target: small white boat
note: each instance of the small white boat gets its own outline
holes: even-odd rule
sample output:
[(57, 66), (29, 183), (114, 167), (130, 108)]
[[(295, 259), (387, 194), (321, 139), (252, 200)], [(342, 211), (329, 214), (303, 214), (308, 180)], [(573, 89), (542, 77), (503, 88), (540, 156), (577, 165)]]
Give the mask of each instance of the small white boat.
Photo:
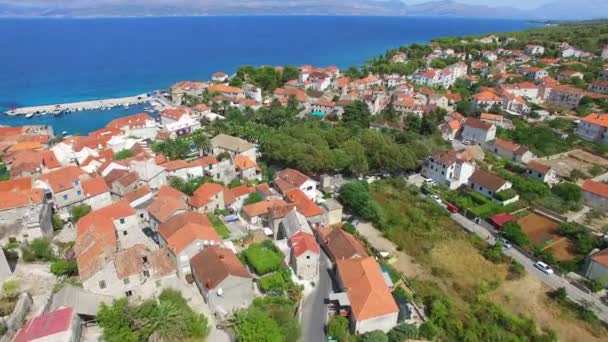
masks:
[(33, 113), (29, 113), (28, 114), (27, 113), (25, 117), (27, 118), (30, 118), (34, 116), (34, 114)]
[(63, 131), (60, 133), (64, 136), (67, 135), (68, 132), (67, 131)]

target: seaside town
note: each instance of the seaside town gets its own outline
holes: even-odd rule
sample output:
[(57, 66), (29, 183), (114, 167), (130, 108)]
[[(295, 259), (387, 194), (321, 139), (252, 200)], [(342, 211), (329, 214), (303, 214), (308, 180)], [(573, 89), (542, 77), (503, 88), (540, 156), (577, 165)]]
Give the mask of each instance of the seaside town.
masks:
[[(444, 38), (391, 50), (359, 67), (341, 69), (335, 66), (244, 66), (233, 74), (217, 71), (207, 80), (185, 80), (154, 96), (156, 110), (114, 119), (103, 128), (84, 135), (61, 135), (49, 126), (0, 127), (0, 281), (0, 341), (400, 341), (605, 341), (608, 335), (608, 44), (606, 24), (582, 24), (476, 37)], [(80, 106), (69, 105), (11, 110), (11, 115), (31, 115)]]

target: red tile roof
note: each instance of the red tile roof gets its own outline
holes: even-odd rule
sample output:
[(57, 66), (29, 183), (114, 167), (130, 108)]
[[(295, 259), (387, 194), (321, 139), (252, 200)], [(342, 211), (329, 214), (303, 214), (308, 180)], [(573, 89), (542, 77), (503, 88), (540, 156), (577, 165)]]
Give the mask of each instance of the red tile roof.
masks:
[(84, 175), (86, 173), (79, 168), (75, 166), (70, 166), (52, 171), (48, 173), (43, 174), (40, 178), (44, 182), (48, 183), (53, 193), (58, 193), (72, 188), (75, 186), (75, 182), (79, 181), (80, 176)]
[(215, 247), (208, 247), (196, 255), (190, 260), (193, 275), (206, 289), (215, 289), (225, 279), (230, 275), (243, 278), (253, 278), (238, 258), (229, 248)]
[[(293, 187), (299, 187), (307, 181), (311, 179), (299, 171), (291, 168), (287, 168), (277, 173), (275, 180), (278, 179), (282, 180)], [(281, 189), (284, 190), (289, 190), (287, 189)]]
[(608, 184), (603, 183), (601, 182), (597, 182), (590, 179), (589, 179), (584, 182), (584, 183), (581, 190), (592, 193), (598, 196), (608, 198)]
[(382, 274), (380, 267), (373, 257), (367, 257), (355, 259), (340, 259), (336, 261), (336, 265), (341, 282), (347, 293), (353, 315), (357, 321), (370, 319), (398, 312), (399, 310)]
[(323, 238), (323, 240), (329, 251), (333, 260), (343, 259), (347, 259), (355, 257), (367, 257), (368, 255), (365, 246), (352, 235), (340, 228), (335, 228), (326, 234)]
[(108, 186), (102, 177), (96, 177), (82, 182), (82, 188), (86, 197), (91, 197), (110, 191)]
[(137, 127), (141, 127), (145, 125), (146, 121), (155, 120), (151, 116), (145, 113), (136, 114), (115, 119), (111, 121), (106, 126), (109, 128), (120, 129), (126, 127), (133, 128)]
[(312, 234), (301, 231), (292, 236), (289, 240), (294, 254), (297, 257), (308, 251), (316, 254), (320, 254), (320, 249), (317, 243), (315, 238)]
[(498, 191), (498, 189), (502, 187), (506, 182), (505, 180), (498, 176), (492, 174), (486, 171), (479, 169), (477, 169), (470, 178), (469, 182), (479, 185), (494, 192)]
[(489, 130), (493, 125), (493, 124), (474, 118), (473, 118), (468, 117), (465, 121), (463, 125), (483, 130)]
[(597, 252), (598, 253), (592, 255), (591, 259), (596, 262), (606, 267), (608, 267), (608, 248)]
[(164, 222), (177, 212), (181, 210), (182, 211), (186, 211), (187, 209), (186, 203), (180, 199), (170, 196), (156, 196), (153, 201), (147, 208), (149, 214), (159, 222)]
[(299, 212), (306, 217), (313, 217), (318, 216), (324, 214), (324, 210), (316, 204), (316, 203), (306, 196), (306, 194), (299, 189), (295, 188), (285, 193), (287, 200), (291, 203), (295, 204), (298, 211)]
[(602, 114), (592, 113), (583, 118), (582, 121), (591, 124), (603, 127), (608, 127), (608, 114)]
[(70, 330), (75, 314), (73, 309), (69, 307), (64, 307), (51, 312), (45, 313), (42, 314), (25, 323), (25, 324), (19, 331), (17, 335), (13, 338), (13, 342), (27, 342), (45, 338), (49, 340), (54, 339), (50, 336)]
[(238, 155), (234, 157), (234, 163), (237, 170), (246, 170), (257, 166), (257, 164), (252, 159), (247, 156), (243, 155)]

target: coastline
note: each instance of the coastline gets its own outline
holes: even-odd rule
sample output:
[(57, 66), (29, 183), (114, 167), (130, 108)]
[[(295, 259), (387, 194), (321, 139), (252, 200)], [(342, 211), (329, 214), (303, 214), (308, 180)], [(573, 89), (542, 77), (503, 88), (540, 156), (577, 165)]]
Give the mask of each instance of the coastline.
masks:
[(9, 116), (22, 115), (30, 116), (37, 115), (59, 114), (65, 112), (72, 112), (90, 110), (112, 108), (122, 106), (129, 106), (149, 102), (155, 98), (148, 93), (127, 97), (103, 99), (68, 103), (42, 105), (16, 108), (10, 109), (4, 112)]

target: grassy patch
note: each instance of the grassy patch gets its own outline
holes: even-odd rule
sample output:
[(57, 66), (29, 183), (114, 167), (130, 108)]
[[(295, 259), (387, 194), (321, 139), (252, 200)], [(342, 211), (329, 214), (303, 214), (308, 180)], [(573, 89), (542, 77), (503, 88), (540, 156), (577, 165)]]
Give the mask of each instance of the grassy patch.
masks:
[(283, 265), (282, 255), (271, 242), (268, 241), (252, 245), (242, 252), (246, 262), (254, 271), (257, 275), (264, 275), (279, 270)]
[(215, 230), (222, 239), (226, 239), (230, 237), (230, 231), (225, 224), (220, 218), (213, 214), (208, 214), (208, 218), (209, 218)]

